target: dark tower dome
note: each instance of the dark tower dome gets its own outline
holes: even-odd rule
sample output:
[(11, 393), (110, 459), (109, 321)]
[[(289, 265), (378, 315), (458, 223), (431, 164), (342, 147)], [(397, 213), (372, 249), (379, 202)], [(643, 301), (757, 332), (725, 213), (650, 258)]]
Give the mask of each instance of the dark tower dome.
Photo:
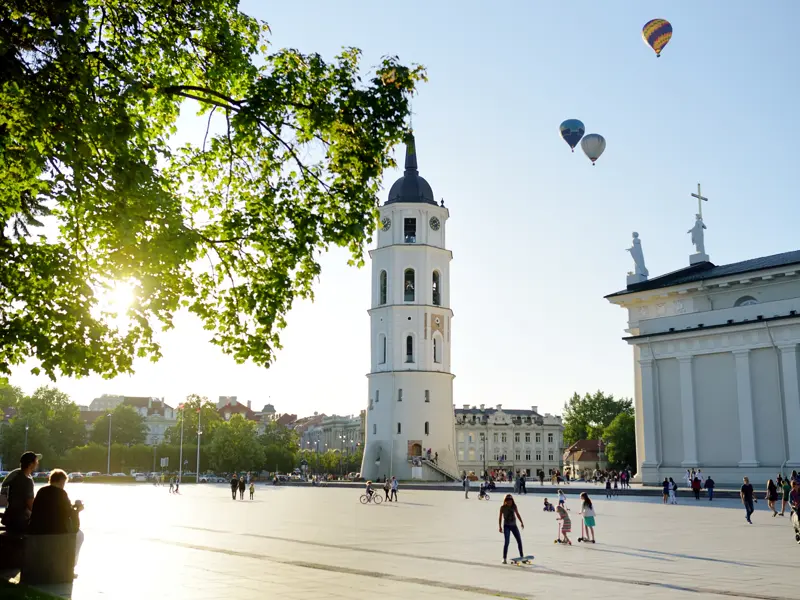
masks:
[(395, 182), (390, 189), (387, 204), (403, 202), (410, 203), (426, 203), (436, 205), (431, 187), (425, 179), (420, 176), (418, 172), (415, 142), (413, 135), (410, 135), (406, 145), (405, 170), (404, 175)]

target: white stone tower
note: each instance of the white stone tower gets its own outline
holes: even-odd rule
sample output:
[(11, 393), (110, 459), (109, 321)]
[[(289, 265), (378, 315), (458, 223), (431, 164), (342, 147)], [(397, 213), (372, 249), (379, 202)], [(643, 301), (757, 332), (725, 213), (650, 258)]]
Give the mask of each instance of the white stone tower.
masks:
[(435, 201), (431, 187), (418, 173), (415, 143), (412, 136), (406, 147), (405, 174), (391, 186), (388, 200), (380, 209), (381, 228), (378, 233), (377, 248), (370, 251), (372, 262), (371, 341), (371, 367), (368, 376), (369, 388), (365, 446), (361, 474), (366, 479), (395, 476), (402, 480), (412, 479), (412, 456), (438, 455), (437, 466), (425, 461), (413, 475), (428, 480), (441, 480), (457, 475), (454, 438), (453, 377), (450, 371), (451, 350), (450, 263), (452, 255), (445, 245), (445, 233), (449, 210)]

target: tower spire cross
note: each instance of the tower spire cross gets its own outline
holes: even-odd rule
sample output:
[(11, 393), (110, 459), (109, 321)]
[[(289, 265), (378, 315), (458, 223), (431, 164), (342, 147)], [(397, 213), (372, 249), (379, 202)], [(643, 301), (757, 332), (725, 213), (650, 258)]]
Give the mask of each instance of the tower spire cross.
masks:
[(701, 186), (699, 182), (697, 185), (697, 194), (692, 193), (691, 196), (698, 199), (698, 213), (702, 220), (702, 201), (708, 201), (707, 197), (702, 196), (701, 191)]

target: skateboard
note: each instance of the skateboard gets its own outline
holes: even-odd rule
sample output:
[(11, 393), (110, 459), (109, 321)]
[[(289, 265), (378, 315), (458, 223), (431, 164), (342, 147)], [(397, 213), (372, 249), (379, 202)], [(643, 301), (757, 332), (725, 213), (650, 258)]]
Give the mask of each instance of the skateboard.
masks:
[(509, 563), (516, 566), (521, 566), (524, 564), (532, 564), (534, 557), (533, 555), (530, 555), (522, 557), (514, 558), (510, 559)]

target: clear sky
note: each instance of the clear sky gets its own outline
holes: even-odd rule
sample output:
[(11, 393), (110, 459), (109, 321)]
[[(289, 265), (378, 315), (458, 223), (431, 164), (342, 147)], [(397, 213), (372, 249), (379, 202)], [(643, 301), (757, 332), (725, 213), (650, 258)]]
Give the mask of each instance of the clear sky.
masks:
[[(634, 2), (421, 2), (328, 1), (268, 2), (252, 0), (241, 5), (246, 12), (271, 23), (274, 47), (291, 47), (332, 57), (343, 46), (361, 47), (366, 67), (388, 54), (427, 66), (430, 79), (412, 103), (420, 172), (449, 207), (448, 244), (452, 252), (453, 364), (456, 404), (501, 404), (559, 413), (571, 393), (600, 390), (628, 397), (633, 393), (632, 353), (622, 338), (626, 313), (602, 297), (623, 288), (632, 263), (629, 253), (632, 231), (639, 231), (650, 277), (687, 266), (696, 202), (689, 196), (701, 181), (705, 197), (706, 249), (716, 265), (800, 248), (797, 230), (800, 212), (796, 189), (800, 56), (795, 42), (800, 2)], [(137, 363), (137, 375), (108, 381), (97, 378), (57, 382), (81, 404), (102, 393), (161, 396), (175, 406), (185, 394), (233, 395), (258, 407), (271, 401), (279, 412), (355, 414), (366, 405), (369, 337), (370, 268), (349, 268), (345, 251), (325, 255), (315, 303), (299, 303), (290, 314), (277, 363), (269, 370), (237, 364), (206, 342), (207, 336), (191, 316), (179, 318), (176, 329), (164, 337), (164, 358), (159, 364)], [(578, 148), (573, 155), (559, 136), (559, 122), (576, 117), (607, 139), (607, 149), (594, 168)], [(641, 40), (641, 26), (651, 18), (666, 18), (673, 24), (674, 36), (659, 59)], [(45, 380), (19, 369), (11, 381), (29, 391)], [(399, 171), (386, 174), (382, 201)]]

